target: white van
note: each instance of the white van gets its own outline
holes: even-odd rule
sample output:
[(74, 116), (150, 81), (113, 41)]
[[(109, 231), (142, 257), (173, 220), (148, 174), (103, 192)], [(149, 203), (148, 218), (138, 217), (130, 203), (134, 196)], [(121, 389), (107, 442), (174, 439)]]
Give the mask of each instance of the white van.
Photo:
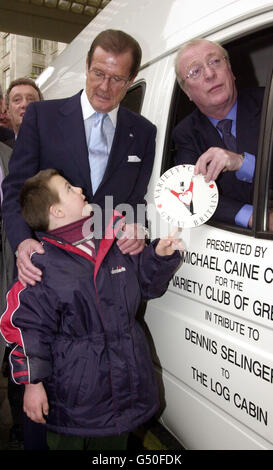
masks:
[[(248, 229), (211, 222), (195, 228), (182, 230), (182, 239), (186, 249), (184, 262), (171, 281), (168, 290), (162, 298), (148, 302), (145, 318), (162, 395), (161, 423), (188, 449), (273, 449), (273, 233), (267, 230), (267, 216), (270, 199), (269, 185), (273, 167), (273, 7), (272, 0), (180, 0), (112, 0), (107, 6), (73, 41), (57, 59), (54, 64), (41, 75), (38, 81), (46, 99), (70, 96), (84, 87), (86, 54), (93, 39), (101, 30), (111, 28), (124, 30), (136, 38), (141, 44), (143, 51), (142, 67), (136, 81), (125, 98), (125, 105), (145, 116), (157, 126), (157, 145), (155, 162), (147, 196), (150, 209), (153, 205), (154, 188), (161, 174), (173, 165), (171, 142), (171, 132), (176, 123), (191, 111), (191, 105), (176, 83), (174, 68), (174, 58), (179, 45), (192, 38), (201, 37), (220, 42), (229, 50), (233, 70), (239, 87), (266, 86), (255, 180), (254, 211), (253, 229)], [(158, 216), (150, 213), (152, 238), (157, 236)]]

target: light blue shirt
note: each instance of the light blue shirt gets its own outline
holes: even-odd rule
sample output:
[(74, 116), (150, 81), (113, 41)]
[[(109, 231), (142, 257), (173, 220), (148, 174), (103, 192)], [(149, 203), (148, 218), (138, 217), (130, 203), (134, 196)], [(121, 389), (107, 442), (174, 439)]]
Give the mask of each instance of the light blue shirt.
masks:
[[(85, 88), (81, 95), (81, 105), (84, 123), (86, 136), (87, 146), (88, 144), (91, 130), (89, 118), (96, 112), (93, 108), (88, 99)], [(119, 106), (107, 113), (113, 125), (113, 131), (112, 135), (107, 135), (108, 149), (108, 155), (110, 152), (111, 148), (115, 130), (117, 122), (117, 117)]]
[[(251, 183), (253, 180), (255, 170), (255, 166), (256, 160), (255, 156), (249, 153), (244, 152), (244, 160), (242, 165), (240, 169), (235, 173), (237, 178), (241, 181)], [(235, 224), (244, 227), (248, 227), (248, 223), (253, 211), (253, 205), (245, 204), (238, 212), (235, 217)], [(231, 132), (236, 139), (236, 131), (237, 109), (237, 100), (236, 102), (224, 119), (231, 119), (232, 123)], [(219, 121), (219, 120), (208, 116), (208, 118), (212, 124), (217, 130), (222, 138), (222, 134), (220, 130), (215, 127)]]
[[(110, 111), (108, 113), (104, 113), (108, 115), (104, 120), (104, 135), (106, 139), (106, 146), (103, 150), (103, 158), (98, 160), (95, 159), (90, 150), (89, 146), (91, 134), (95, 121), (91, 118), (96, 114), (96, 110), (92, 106), (89, 101), (85, 88), (81, 95), (81, 105), (85, 129), (86, 141), (88, 149), (88, 154), (90, 169), (93, 168), (90, 175), (94, 194), (101, 180), (103, 175), (106, 168), (112, 145), (114, 137), (117, 120), (117, 115), (119, 106)], [(94, 133), (92, 133), (92, 137), (94, 137)]]

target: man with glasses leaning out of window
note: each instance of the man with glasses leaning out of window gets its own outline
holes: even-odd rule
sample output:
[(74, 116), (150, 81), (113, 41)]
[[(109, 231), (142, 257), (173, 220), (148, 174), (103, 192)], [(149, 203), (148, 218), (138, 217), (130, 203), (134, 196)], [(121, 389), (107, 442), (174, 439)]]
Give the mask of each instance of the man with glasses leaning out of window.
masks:
[[(32, 233), (20, 214), (19, 201), (19, 193), (25, 180), (37, 173), (40, 169), (57, 168), (75, 186), (82, 187), (88, 201), (105, 208), (105, 196), (113, 196), (113, 207), (122, 204), (129, 204), (133, 207), (135, 215), (137, 204), (143, 204), (154, 161), (156, 127), (145, 118), (119, 105), (138, 72), (141, 60), (141, 49), (137, 41), (126, 33), (116, 30), (107, 30), (99, 34), (92, 43), (86, 61), (86, 85), (84, 90), (69, 98), (33, 103), (29, 105), (25, 114), (10, 162), (9, 174), (3, 183), (3, 216), (7, 234), (14, 253), (17, 249), (17, 263), (19, 279), (24, 285), (34, 283), (41, 280), (41, 272), (30, 261), (30, 256), (35, 250), (43, 254), (43, 248), (33, 237)], [(127, 219), (123, 236), (118, 242), (119, 247), (123, 253), (138, 254), (143, 248), (145, 243), (144, 234), (133, 221)]]
[(227, 51), (217, 44), (203, 39), (196, 39), (183, 45), (178, 52), (175, 64), (177, 79), (182, 89), (195, 104), (197, 108), (177, 125), (173, 132), (173, 139), (176, 147), (175, 160), (176, 164), (186, 163), (195, 165), (195, 174), (203, 173), (206, 181), (216, 180), (219, 191), (219, 203), (213, 219), (245, 227), (252, 227), (252, 209), (254, 177), (264, 88), (237, 90)]

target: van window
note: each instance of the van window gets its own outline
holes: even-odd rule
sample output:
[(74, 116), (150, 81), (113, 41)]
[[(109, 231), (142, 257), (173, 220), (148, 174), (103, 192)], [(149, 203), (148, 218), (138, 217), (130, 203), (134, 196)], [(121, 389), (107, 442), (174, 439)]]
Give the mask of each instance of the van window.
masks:
[(138, 82), (132, 85), (127, 92), (125, 96), (121, 102), (121, 105), (128, 108), (128, 109), (132, 111), (140, 114), (141, 113), (142, 105), (144, 97), (146, 85), (144, 81), (140, 82)]
[[(268, 214), (266, 227), (269, 232), (273, 234), (273, 145), (270, 146), (272, 147), (271, 154), (270, 174), (270, 178), (268, 190), (267, 215)], [(272, 144), (273, 134), (271, 131), (271, 142)]]
[(263, 106), (263, 114), (261, 124), (259, 148), (259, 155), (256, 172), (256, 178), (259, 183), (255, 186), (254, 203), (254, 208), (256, 212), (255, 216), (257, 220), (256, 225), (256, 231), (255, 235), (258, 237), (273, 239), (273, 62), (271, 65), (271, 69), (268, 75), (268, 82), (266, 88)]
[(273, 240), (273, 143), (272, 145), (273, 139), (273, 115), (271, 112), (271, 122), (272, 122), (270, 135), (271, 141), (270, 143), (268, 142), (271, 148), (270, 157), (270, 162), (268, 175), (269, 175), (268, 181), (267, 194), (267, 201), (266, 208), (267, 206), (266, 218), (265, 229), (266, 233), (268, 231), (270, 235), (270, 236), (266, 238), (272, 238)]
[[(236, 78), (237, 89), (259, 87), (265, 87), (269, 76), (273, 53), (273, 32), (271, 27), (222, 45), (228, 50), (233, 72)], [(252, 230), (233, 225), (229, 225), (210, 220), (208, 224), (222, 228), (251, 235), (259, 233), (257, 236), (263, 236), (268, 238), (270, 230), (268, 211), (270, 202), (272, 198), (268, 192), (273, 189), (268, 180), (265, 186), (265, 179), (257, 178), (257, 166), (259, 159), (265, 160), (265, 150), (267, 153), (266, 161), (267, 165), (266, 170), (263, 166), (263, 174), (272, 175), (272, 147), (270, 150), (268, 145), (262, 149), (261, 145), (263, 133), (262, 125), (261, 124), (258, 156), (256, 154), (256, 168), (254, 184), (254, 209), (253, 214), (254, 220)], [(170, 110), (163, 158), (162, 163), (161, 174), (171, 167), (175, 165), (174, 156), (174, 147), (171, 136), (175, 126), (195, 109), (195, 105), (191, 102), (176, 82), (174, 87)], [(264, 102), (262, 121), (264, 126), (266, 122), (270, 119), (269, 112)], [(267, 188), (266, 195), (263, 200), (263, 206), (261, 199), (256, 195), (262, 192), (265, 196), (265, 187)], [(261, 214), (265, 214), (263, 219), (259, 223), (257, 213), (261, 219)], [(269, 100), (268, 92), (263, 100)], [(265, 121), (264, 113), (267, 113), (267, 121)], [(272, 124), (271, 126), (271, 143), (272, 141)], [(259, 211), (257, 211), (257, 205), (259, 202)], [(268, 83), (267, 88), (271, 85)]]

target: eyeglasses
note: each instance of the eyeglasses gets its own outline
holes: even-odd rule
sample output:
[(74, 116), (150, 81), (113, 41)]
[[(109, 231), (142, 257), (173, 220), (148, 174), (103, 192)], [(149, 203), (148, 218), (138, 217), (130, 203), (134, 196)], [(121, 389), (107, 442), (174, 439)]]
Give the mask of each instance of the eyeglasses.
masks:
[[(205, 67), (205, 63), (195, 63), (190, 69), (187, 74), (184, 80), (189, 79), (194, 81), (200, 78), (202, 73), (203, 73)], [(226, 56), (212, 56), (206, 63), (206, 64), (210, 69), (214, 70), (223, 68), (226, 62), (227, 58)]]
[(93, 68), (88, 70), (91, 75), (91, 77), (94, 82), (101, 83), (105, 81), (105, 79), (109, 79), (109, 82), (112, 88), (118, 89), (122, 89), (126, 84), (129, 80), (119, 76), (113, 75), (106, 75), (104, 72)]

